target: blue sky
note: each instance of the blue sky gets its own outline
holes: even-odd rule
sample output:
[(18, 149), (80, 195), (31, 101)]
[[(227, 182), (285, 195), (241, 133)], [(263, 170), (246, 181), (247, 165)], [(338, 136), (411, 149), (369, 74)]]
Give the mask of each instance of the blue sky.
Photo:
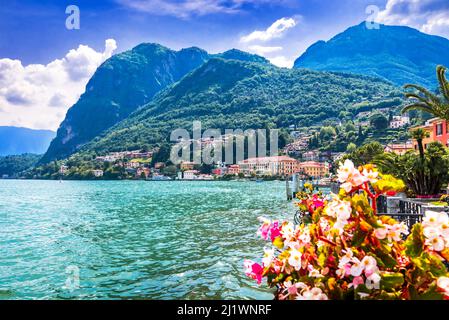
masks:
[[(43, 129), (56, 129), (68, 109), (78, 98), (97, 66), (113, 54), (129, 49), (143, 42), (157, 42), (174, 49), (193, 46), (200, 47), (212, 53), (220, 52), (233, 48), (237, 48), (266, 56), (273, 63), (279, 66), (289, 67), (306, 48), (318, 40), (327, 40), (351, 26), (360, 23), (369, 17), (366, 10), (369, 5), (377, 6), (376, 20), (388, 24), (407, 25), (429, 33), (449, 37), (449, 0), (441, 0), (238, 0), (79, 0), (0, 0), (0, 125), (12, 125)], [(68, 30), (65, 26), (67, 16), (65, 12), (68, 5), (77, 5), (80, 10), (80, 30)]]

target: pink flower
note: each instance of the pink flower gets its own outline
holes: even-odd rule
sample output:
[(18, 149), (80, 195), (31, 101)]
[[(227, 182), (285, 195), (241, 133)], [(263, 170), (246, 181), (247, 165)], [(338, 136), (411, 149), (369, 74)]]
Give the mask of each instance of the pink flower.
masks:
[(312, 201), (313, 205), (315, 208), (319, 208), (324, 206), (324, 201), (322, 199), (318, 198), (317, 194), (313, 195)]
[(257, 263), (252, 262), (254, 261), (249, 260), (245, 260), (244, 263), (245, 274), (249, 277), (256, 280), (258, 284), (261, 284), (263, 271), (263, 267)]
[(274, 221), (271, 226), (270, 233), (271, 241), (273, 242), (276, 238), (281, 236), (281, 234), (278, 221)]
[(262, 236), (261, 237), (265, 240), (267, 240), (269, 231), (270, 231), (271, 221), (265, 218), (261, 217), (257, 218), (262, 222), (262, 224), (258, 230), (257, 234)]
[(364, 284), (365, 281), (364, 281), (363, 277), (359, 276), (355, 277), (354, 278), (352, 284), (353, 287), (354, 285), (354, 288), (357, 288), (358, 285)]

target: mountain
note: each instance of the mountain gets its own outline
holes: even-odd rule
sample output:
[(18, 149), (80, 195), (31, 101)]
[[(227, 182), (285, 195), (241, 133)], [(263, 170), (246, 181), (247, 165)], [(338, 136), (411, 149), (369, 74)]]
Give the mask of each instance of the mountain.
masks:
[(449, 66), (449, 40), (442, 37), (429, 35), (408, 27), (380, 25), (380, 29), (367, 29), (366, 24), (362, 23), (344, 31), (328, 41), (319, 41), (311, 46), (295, 61), (294, 68), (306, 68), (318, 70), (347, 72), (381, 77), (399, 85), (410, 83), (423, 85), (431, 89), (436, 88), (436, 66), (440, 64)]
[(266, 59), (234, 49), (217, 55), (209, 55), (206, 51), (194, 47), (175, 51), (157, 44), (141, 44), (129, 51), (113, 56), (102, 64), (97, 70), (86, 86), (86, 90), (77, 103), (70, 108), (64, 120), (57, 131), (57, 136), (52, 142), (48, 150), (40, 162), (45, 163), (55, 159), (63, 159), (78, 150), (81, 146), (118, 122), (124, 119), (139, 107), (151, 101), (155, 95), (168, 86), (176, 82), (188, 73), (201, 65), (212, 57), (269, 63)]
[(43, 154), (47, 149), (51, 141), (55, 136), (55, 132), (47, 130), (36, 130), (25, 128), (6, 126), (0, 126), (0, 156), (13, 155), (17, 155), (25, 153)]
[(147, 147), (169, 141), (170, 132), (178, 127), (192, 131), (192, 121), (202, 121), (202, 128), (233, 129), (254, 129), (270, 127), (285, 128), (292, 124), (303, 126), (308, 126), (333, 117), (337, 117), (342, 109), (351, 112), (368, 100), (376, 107), (376, 103), (385, 107), (396, 105), (401, 93), (396, 87), (383, 80), (365, 76), (313, 71), (304, 69), (283, 69), (271, 65), (233, 60), (226, 60), (213, 58), (170, 87), (148, 104), (140, 108), (128, 117), (82, 148), (81, 154), (104, 154), (112, 151), (129, 150)]

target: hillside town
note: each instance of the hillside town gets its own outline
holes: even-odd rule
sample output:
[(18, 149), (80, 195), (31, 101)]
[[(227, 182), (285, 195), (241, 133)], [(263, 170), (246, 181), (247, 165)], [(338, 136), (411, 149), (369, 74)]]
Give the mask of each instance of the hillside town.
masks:
[[(121, 169), (127, 179), (166, 180), (198, 180), (203, 181), (225, 179), (283, 179), (298, 173), (303, 179), (320, 179), (332, 177), (333, 166), (343, 159), (347, 152), (340, 152), (322, 151), (310, 148), (310, 142), (315, 132), (305, 133), (292, 129), (290, 133), (293, 140), (282, 149), (279, 156), (249, 158), (234, 164), (219, 163), (205, 167), (188, 161), (182, 162), (177, 166), (169, 165), (165, 162), (152, 162), (153, 155), (158, 152), (158, 148), (148, 151), (139, 150), (115, 152), (95, 157), (96, 168), (91, 170), (91, 177), (95, 179), (105, 179), (105, 167)], [(417, 127), (410, 127), (410, 121), (409, 117), (395, 116), (391, 119), (389, 126), (393, 128), (406, 127), (412, 130), (419, 128), (423, 129), (427, 134), (423, 141), (425, 149), (429, 143), (437, 141), (448, 147), (448, 126), (446, 121), (438, 118), (433, 118), (426, 121), (424, 125)], [(384, 145), (384, 151), (400, 155), (413, 150), (418, 151), (417, 140), (409, 139), (404, 141), (388, 143)], [(60, 174), (62, 179), (70, 171), (70, 167), (66, 165), (61, 165)], [(214, 142), (208, 141), (200, 141), (203, 147)]]

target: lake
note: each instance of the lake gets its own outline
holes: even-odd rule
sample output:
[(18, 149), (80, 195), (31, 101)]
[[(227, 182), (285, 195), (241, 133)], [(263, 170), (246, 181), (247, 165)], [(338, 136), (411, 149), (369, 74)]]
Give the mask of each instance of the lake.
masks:
[(257, 182), (120, 181), (66, 181), (0, 180), (0, 299), (273, 299), (270, 290), (245, 277), (243, 270), (243, 259), (260, 259), (266, 243), (256, 236), (259, 216), (292, 219), (294, 208), (285, 199), (285, 182)]

